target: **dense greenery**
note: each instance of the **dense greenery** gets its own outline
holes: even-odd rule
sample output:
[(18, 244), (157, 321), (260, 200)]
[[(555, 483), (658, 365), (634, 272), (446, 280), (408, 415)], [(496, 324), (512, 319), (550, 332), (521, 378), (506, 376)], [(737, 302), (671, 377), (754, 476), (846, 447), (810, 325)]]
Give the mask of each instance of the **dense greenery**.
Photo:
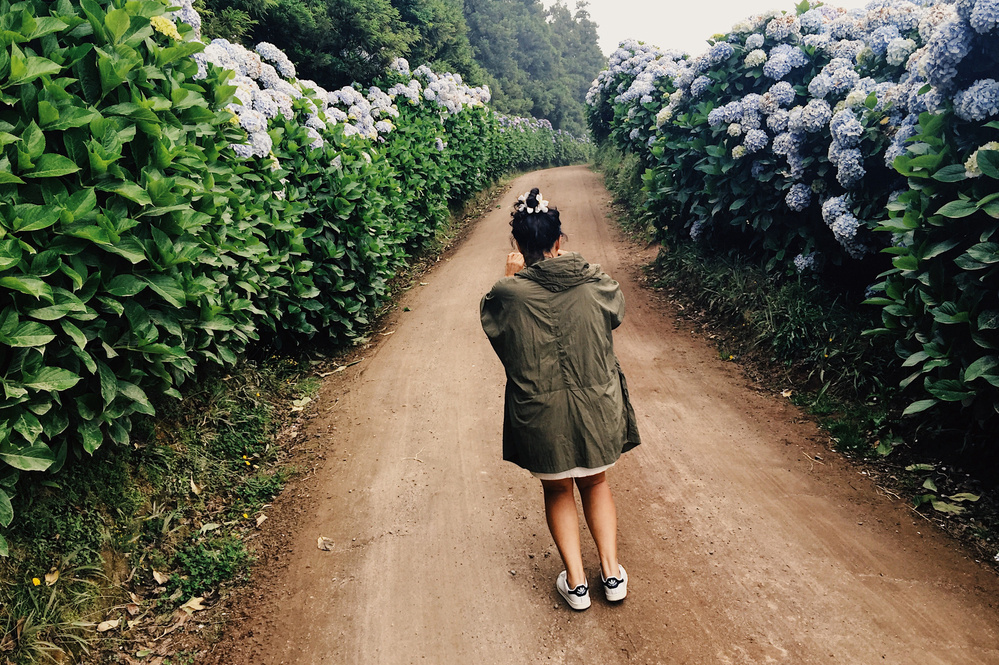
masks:
[[(164, 0), (70, 0), (11, 3), (0, 0), (0, 86), (5, 104), (0, 110), (0, 290), (0, 371), (5, 398), (0, 410), (0, 528), (12, 522), (17, 480), (22, 472), (58, 472), (70, 459), (95, 452), (106, 440), (126, 444), (135, 414), (153, 414), (156, 399), (180, 396), (178, 388), (202, 366), (232, 367), (247, 348), (262, 338), (289, 344), (316, 337), (338, 343), (357, 337), (389, 294), (389, 280), (447, 219), (448, 204), (462, 201), (508, 169), (584, 160), (587, 146), (541, 122), (517, 120), (515, 131), (483, 104), (489, 94), (422, 66), (412, 75), (403, 61), (388, 75), (389, 93), (372, 87), (365, 96), (350, 86), (334, 93), (295, 78), (294, 65), (277, 49), (260, 47), (265, 57), (224, 41), (207, 47), (195, 38), (198, 17), (188, 3), (175, 15)], [(8, 548), (0, 535), (0, 556)]]
[(585, 3), (580, 1), (573, 12), (561, 1), (546, 10), (539, 0), (395, 0), (202, 0), (206, 11), (205, 35), (244, 43), (271, 42), (285, 50), (298, 67), (301, 75), (331, 89), (357, 81), (366, 85), (379, 76), (395, 56), (461, 74), (470, 84), (489, 84), (493, 94), (493, 109), (505, 113), (548, 119), (554, 127), (581, 134), (585, 128), (583, 99), (590, 83), (606, 62), (597, 44), (597, 26), (590, 20)]
[(853, 12), (803, 1), (794, 12), (771, 12), (741, 21), (697, 58), (635, 42), (624, 43), (589, 93), (589, 122), (596, 137), (636, 156), (644, 167), (644, 207), (664, 239), (693, 241), (723, 253), (735, 253), (763, 261), (772, 273), (816, 279), (859, 303), (882, 306), (884, 325), (868, 332), (887, 336), (912, 374), (902, 382), (912, 401), (905, 414), (933, 413), (926, 425), (956, 427), (979, 439), (999, 424), (999, 277), (997, 180), (999, 85), (993, 78), (999, 58), (999, 26), (988, 3), (979, 1), (913, 3), (906, 0), (879, 0)]

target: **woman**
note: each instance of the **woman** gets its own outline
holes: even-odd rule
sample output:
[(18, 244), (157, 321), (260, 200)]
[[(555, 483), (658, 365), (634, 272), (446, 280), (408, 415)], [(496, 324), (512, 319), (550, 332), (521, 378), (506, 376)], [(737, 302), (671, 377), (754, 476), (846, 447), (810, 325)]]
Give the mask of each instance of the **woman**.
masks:
[(634, 413), (629, 401), (626, 384), (613, 350), (612, 330), (621, 324), (625, 305), (618, 283), (576, 253), (563, 251), (559, 213), (534, 189), (519, 198), (510, 223), (518, 251), (509, 253), (506, 274), (480, 302), (482, 327), (505, 368), (507, 377), (503, 435), (503, 458), (525, 468), (542, 481), (548, 525), (566, 568), (556, 580), (556, 589), (573, 609), (583, 610), (591, 605), (582, 558), (573, 483), (579, 488), (584, 515), (600, 556), (602, 582), (607, 600), (620, 601), (627, 595), (627, 574), (617, 559), (617, 521), (615, 505), (605, 474), (622, 453), (640, 444)]

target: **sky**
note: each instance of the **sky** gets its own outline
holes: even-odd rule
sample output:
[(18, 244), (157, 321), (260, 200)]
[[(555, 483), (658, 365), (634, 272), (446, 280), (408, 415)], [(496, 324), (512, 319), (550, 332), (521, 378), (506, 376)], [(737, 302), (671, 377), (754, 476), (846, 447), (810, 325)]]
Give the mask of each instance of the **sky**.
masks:
[[(593, 21), (597, 23), (601, 48), (606, 56), (614, 51), (621, 40), (632, 38), (666, 49), (678, 48), (696, 55), (707, 49), (706, 39), (717, 33), (726, 33), (737, 22), (751, 15), (773, 9), (793, 10), (797, 0), (589, 0), (588, 10)], [(849, 9), (865, 6), (869, 0), (832, 0), (827, 3)], [(570, 8), (574, 8), (577, 0), (563, 0)], [(546, 7), (554, 4), (554, 0), (542, 0)]]

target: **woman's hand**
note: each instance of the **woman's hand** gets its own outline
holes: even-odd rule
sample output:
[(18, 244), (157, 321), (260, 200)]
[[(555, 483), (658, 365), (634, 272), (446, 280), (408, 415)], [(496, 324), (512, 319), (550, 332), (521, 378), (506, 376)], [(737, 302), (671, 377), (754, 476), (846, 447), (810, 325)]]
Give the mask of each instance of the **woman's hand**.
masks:
[(525, 268), (525, 261), (523, 255), (519, 252), (510, 252), (507, 257), (506, 268), (506, 277), (511, 277), (521, 270)]

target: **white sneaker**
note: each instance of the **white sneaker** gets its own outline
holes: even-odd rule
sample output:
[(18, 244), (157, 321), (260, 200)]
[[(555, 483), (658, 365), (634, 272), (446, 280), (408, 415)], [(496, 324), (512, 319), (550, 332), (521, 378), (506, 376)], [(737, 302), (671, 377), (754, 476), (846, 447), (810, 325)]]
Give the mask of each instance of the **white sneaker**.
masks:
[(619, 564), (620, 573), (620, 577), (611, 577), (605, 579), (601, 572), (601, 578), (604, 588), (606, 599), (613, 602), (623, 600), (627, 594), (627, 588), (628, 576), (623, 566)]
[(587, 609), (591, 605), (587, 584), (582, 584), (572, 589), (568, 588), (566, 571), (562, 571), (557, 578), (556, 587), (560, 595), (562, 596), (572, 609), (579, 611)]

